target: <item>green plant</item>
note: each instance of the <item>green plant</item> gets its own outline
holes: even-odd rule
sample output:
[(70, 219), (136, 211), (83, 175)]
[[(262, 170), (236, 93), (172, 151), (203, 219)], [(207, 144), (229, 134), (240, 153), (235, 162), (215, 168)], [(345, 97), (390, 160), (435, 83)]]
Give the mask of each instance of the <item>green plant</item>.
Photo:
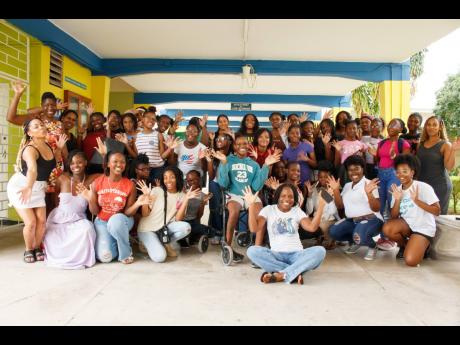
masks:
[(448, 133), (450, 137), (456, 137), (460, 135), (460, 72), (455, 75), (449, 76), (444, 85), (436, 94), (436, 105), (434, 111), (435, 114), (440, 116), (444, 120)]
[(452, 192), (452, 196), (454, 204), (454, 213), (457, 214), (457, 205), (460, 200), (460, 176), (451, 176), (450, 178), (452, 182), (453, 188)]

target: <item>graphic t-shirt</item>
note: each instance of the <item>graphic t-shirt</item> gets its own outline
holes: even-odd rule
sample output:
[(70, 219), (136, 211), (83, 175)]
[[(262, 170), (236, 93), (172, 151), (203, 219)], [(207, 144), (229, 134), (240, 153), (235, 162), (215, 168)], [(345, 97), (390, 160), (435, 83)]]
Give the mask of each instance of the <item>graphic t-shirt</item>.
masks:
[(260, 211), (259, 215), (267, 219), (267, 231), (269, 235), (270, 245), (271, 249), (276, 252), (294, 252), (304, 250), (298, 233), (299, 226), (302, 219), (308, 217), (298, 206), (294, 207), (288, 212), (284, 212), (280, 211), (277, 205), (270, 205), (265, 207)]
[(164, 164), (164, 160), (161, 158), (159, 146), (159, 135), (161, 135), (158, 131), (154, 131), (151, 133), (145, 133), (141, 132), (137, 134), (136, 140), (135, 142), (136, 148), (139, 154), (143, 153), (147, 155), (149, 159), (149, 167), (154, 168), (162, 167)]
[[(411, 187), (406, 190), (403, 190), (403, 196), (400, 202), (400, 215), (408, 224), (412, 231), (421, 233), (433, 237), (435, 236), (436, 230), (435, 216), (432, 214), (422, 209), (414, 203), (410, 196), (410, 192), (415, 190), (418, 186), (418, 199), (429, 205), (439, 202), (439, 200), (431, 186), (426, 183), (419, 181), (413, 181)], [(391, 207), (394, 207), (395, 202), (394, 198), (391, 199)]]
[(359, 152), (367, 149), (367, 145), (364, 143), (358, 140), (351, 141), (347, 140), (343, 140), (338, 143), (341, 145), (341, 153), (340, 151), (341, 158), (341, 163), (343, 164), (346, 159), (350, 156), (361, 153)]
[(95, 191), (98, 196), (98, 203), (101, 209), (97, 216), (100, 219), (104, 221), (108, 221), (112, 215), (123, 212), (127, 199), (133, 187), (133, 183), (127, 178), (123, 177), (120, 181), (116, 182), (110, 181), (108, 176), (102, 175), (94, 181)]
[(199, 150), (205, 150), (206, 146), (199, 142), (195, 147), (190, 149), (186, 147), (182, 142), (178, 147), (173, 150), (178, 155), (178, 166), (180, 170), (184, 173), (184, 177), (188, 172), (192, 170), (196, 170), (200, 172), (201, 176), (203, 176), (203, 173), (201, 165), (201, 161), (199, 158)]

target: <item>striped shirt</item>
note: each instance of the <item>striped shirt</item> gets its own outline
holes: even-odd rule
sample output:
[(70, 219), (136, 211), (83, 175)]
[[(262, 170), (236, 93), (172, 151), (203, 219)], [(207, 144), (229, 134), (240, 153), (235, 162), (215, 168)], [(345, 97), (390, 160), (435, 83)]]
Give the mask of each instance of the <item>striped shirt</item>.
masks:
[(161, 157), (159, 150), (159, 134), (158, 130), (148, 134), (141, 132), (137, 134), (135, 145), (139, 154), (143, 153), (147, 155), (149, 159), (149, 166), (153, 168), (160, 167), (164, 166), (164, 161)]

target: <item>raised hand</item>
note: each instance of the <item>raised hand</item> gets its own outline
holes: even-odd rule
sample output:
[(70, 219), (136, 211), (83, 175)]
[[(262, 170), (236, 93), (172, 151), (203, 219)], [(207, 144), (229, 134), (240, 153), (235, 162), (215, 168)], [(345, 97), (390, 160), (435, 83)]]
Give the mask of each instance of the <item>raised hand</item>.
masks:
[(324, 114), (322, 118), (323, 119), (330, 119), (332, 117), (333, 111), (331, 108), (330, 110), (329, 110), (325, 113)]
[(281, 157), (281, 154), (279, 153), (274, 153), (269, 155), (268, 155), (266, 159), (265, 160), (265, 164), (268, 166), (272, 165), (280, 161)]
[(310, 180), (307, 180), (304, 184), (304, 185), (306, 188), (308, 192), (308, 195), (311, 196), (313, 192), (313, 186), (311, 184)]
[(413, 186), (410, 190), (410, 196), (411, 198), (414, 202), (418, 200), (418, 195), (419, 191), (418, 186)]
[(145, 181), (143, 180), (139, 180), (141, 181), (137, 181), (137, 183), (136, 183), (138, 187), (135, 188), (140, 191), (145, 195), (150, 195), (152, 190), (151, 184), (147, 185)]
[(269, 180), (268, 178), (264, 184), (268, 187), (274, 190), (276, 190), (279, 186), (280, 184), (278, 180), (274, 177), (270, 177)]
[(25, 83), (24, 83), (20, 80), (14, 80), (16, 81), (12, 81), (12, 88), (17, 95), (22, 95), (26, 88), (27, 87)]
[(105, 143), (103, 143), (101, 138), (99, 137), (96, 138), (97, 145), (98, 146), (94, 148), (99, 152), (99, 153), (101, 156), (105, 156), (107, 153), (107, 147)]
[(180, 111), (175, 115), (174, 123), (177, 123), (178, 124), (183, 121), (183, 113), (184, 112)]
[(76, 191), (78, 195), (79, 195), (89, 202), (91, 198), (93, 193), (92, 190), (92, 186), (91, 184), (89, 189), (81, 182), (76, 185)]
[(300, 118), (299, 119), (300, 123), (301, 123), (307, 120), (308, 116), (306, 112), (303, 112)]
[(330, 176), (327, 178), (328, 182), (327, 180), (328, 187), (330, 187), (333, 191), (338, 190), (340, 190), (340, 178), (336, 180), (333, 176)]
[(120, 142), (121, 142), (126, 145), (130, 144), (129, 143), (128, 138), (126, 134), (127, 133), (118, 133), (115, 135), (115, 139)]
[(314, 123), (313, 126), (313, 135), (315, 138), (321, 135), (321, 131), (319, 123)]
[(89, 117), (93, 112), (94, 114), (94, 107), (92, 102), (90, 103), (89, 104), (87, 108), (87, 113)]
[(62, 150), (63, 149), (65, 145), (68, 140), (68, 138), (66, 134), (61, 134), (58, 136), (58, 140), (56, 141), (56, 145), (58, 149)]
[(321, 136), (322, 142), (325, 144), (323, 145), (327, 145), (330, 141), (331, 139), (331, 135), (328, 131), (327, 133)]
[(206, 113), (199, 121), (201, 128), (204, 128), (205, 127), (208, 120), (208, 116)]
[(221, 161), (224, 165), (227, 161), (227, 158), (222, 152), (218, 151), (212, 150), (212, 156), (217, 159)]
[(390, 192), (395, 200), (401, 200), (403, 196), (402, 188), (400, 185), (399, 187), (395, 184), (393, 184), (392, 183)]
[(198, 157), (200, 160), (206, 157), (206, 149), (202, 149), (200, 148), (198, 152)]
[(288, 120), (285, 120), (281, 123), (279, 131), (280, 135), (284, 136), (284, 134), (285, 136), (289, 127), (289, 123)]
[(62, 110), (68, 107), (68, 102), (63, 102), (60, 100), (59, 99), (56, 103), (56, 106), (57, 110)]
[(243, 197), (247, 205), (249, 206), (253, 204), (257, 201), (259, 191), (258, 193), (253, 194), (251, 188), (248, 186), (246, 186), (243, 190)]
[(165, 144), (168, 148), (173, 149), (177, 148), (182, 142), (180, 138), (172, 136), (168, 136), (168, 137), (165, 142)]
[(376, 156), (377, 154), (377, 148), (370, 146), (369, 146), (367, 150), (367, 152), (373, 156)]
[(257, 160), (258, 156), (257, 152), (255, 148), (251, 143), (249, 146), (248, 144), (249, 156), (250, 156), (254, 158), (254, 160)]
[(455, 141), (451, 143), (451, 148), (452, 152), (454, 152), (460, 149), (460, 137), (458, 137)]
[(28, 202), (29, 202), (30, 199), (32, 194), (32, 189), (33, 188), (25, 186), (16, 193), (20, 194), (19, 198), (20, 202), (24, 204)]
[(193, 190), (190, 188), (187, 192), (185, 196), (185, 199), (189, 200), (191, 199), (198, 198), (200, 196), (201, 192), (202, 191), (198, 188), (194, 190)]
[(85, 124), (80, 127), (78, 127), (77, 131), (78, 135), (83, 136), (85, 136), (87, 132), (87, 125)]
[(372, 179), (369, 183), (365, 182), (365, 186), (364, 189), (367, 194), (372, 193), (376, 188), (377, 190), (378, 186), (379, 182), (380, 182), (378, 178)]
[(154, 178), (154, 182), (156, 187), (160, 187), (161, 185), (161, 184), (160, 180), (156, 178), (155, 180)]
[(213, 142), (216, 134), (214, 133), (216, 132), (208, 132), (208, 136), (210, 141)]
[(211, 149), (208, 148), (204, 150), (204, 156), (208, 162), (211, 162), (212, 160), (212, 153)]
[(151, 205), (156, 200), (156, 196), (152, 195), (141, 194), (137, 199), (136, 202), (139, 206), (146, 205)]
[(210, 193), (206, 195), (205, 195), (203, 199), (203, 203), (205, 204), (214, 196), (212, 195), (214, 194)]
[(340, 152), (342, 151), (342, 147), (340, 143), (338, 141), (334, 140), (333, 142), (332, 140), (332, 145), (336, 150)]

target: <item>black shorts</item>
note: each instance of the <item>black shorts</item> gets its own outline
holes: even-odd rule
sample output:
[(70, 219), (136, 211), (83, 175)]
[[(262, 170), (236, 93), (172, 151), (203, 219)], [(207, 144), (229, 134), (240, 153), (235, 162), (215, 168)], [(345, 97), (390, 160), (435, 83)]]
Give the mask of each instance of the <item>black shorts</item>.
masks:
[(415, 234), (420, 235), (426, 238), (430, 243), (431, 244), (433, 243), (434, 237), (432, 237), (422, 233), (414, 231), (411, 228), (410, 230), (410, 234), (409, 238), (412, 234)]

